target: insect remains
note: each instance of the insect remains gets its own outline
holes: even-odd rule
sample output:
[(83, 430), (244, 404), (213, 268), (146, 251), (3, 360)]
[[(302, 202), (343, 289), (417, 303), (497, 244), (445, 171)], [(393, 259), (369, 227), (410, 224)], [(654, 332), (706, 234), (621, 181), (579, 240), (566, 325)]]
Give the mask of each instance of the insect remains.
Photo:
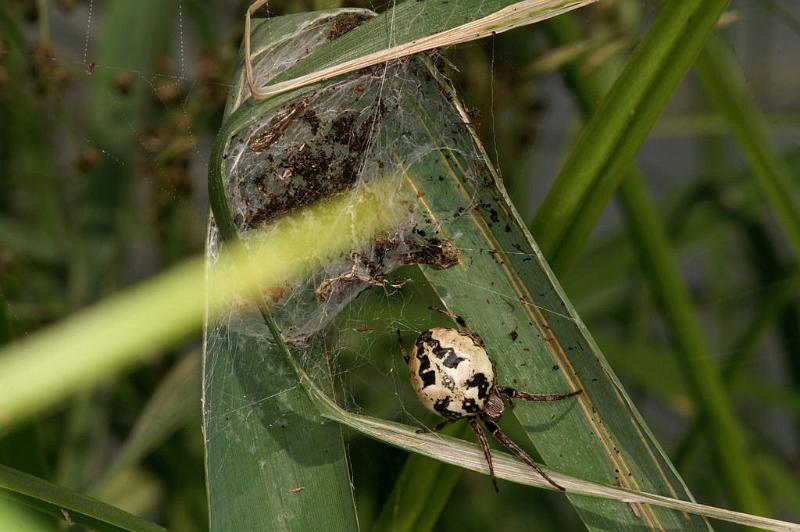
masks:
[(579, 390), (564, 394), (532, 394), (497, 385), (494, 365), (487, 352), (480, 336), (466, 325), (462, 318), (446, 310), (438, 310), (460, 324), (462, 330), (450, 328), (433, 328), (425, 331), (417, 338), (410, 354), (406, 352), (400, 339), (400, 349), (408, 366), (411, 383), (419, 399), (427, 409), (446, 419), (436, 426), (417, 432), (435, 432), (456, 421), (465, 418), (476, 435), (484, 454), (495, 490), (499, 491), (494, 471), (488, 440), (483, 427), (499, 442), (556, 488), (565, 491), (527, 453), (504, 434), (497, 424), (503, 415), (506, 401), (513, 407), (512, 399), (545, 402), (559, 401), (583, 393)]

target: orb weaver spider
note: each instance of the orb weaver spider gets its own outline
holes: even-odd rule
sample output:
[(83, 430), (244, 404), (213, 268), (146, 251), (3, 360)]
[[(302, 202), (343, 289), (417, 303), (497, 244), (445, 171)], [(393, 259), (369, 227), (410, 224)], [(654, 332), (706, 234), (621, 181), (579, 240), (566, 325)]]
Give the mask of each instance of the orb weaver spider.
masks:
[(495, 490), (499, 492), (493, 466), (488, 439), (480, 421), (494, 438), (558, 490), (565, 491), (527, 453), (510, 439), (497, 425), (505, 410), (505, 400), (513, 407), (513, 399), (537, 402), (550, 402), (563, 400), (581, 394), (582, 389), (563, 394), (533, 394), (497, 385), (494, 364), (487, 352), (483, 341), (477, 333), (468, 327), (463, 319), (449, 311), (440, 309), (431, 309), (441, 312), (455, 321), (462, 329), (437, 327), (426, 330), (419, 335), (410, 353), (405, 350), (398, 330), (398, 338), (402, 355), (408, 366), (411, 383), (421, 403), (430, 411), (447, 419), (431, 428), (423, 429), (417, 432), (435, 432), (454, 422), (465, 418), (478, 439), (488, 466), (489, 474)]

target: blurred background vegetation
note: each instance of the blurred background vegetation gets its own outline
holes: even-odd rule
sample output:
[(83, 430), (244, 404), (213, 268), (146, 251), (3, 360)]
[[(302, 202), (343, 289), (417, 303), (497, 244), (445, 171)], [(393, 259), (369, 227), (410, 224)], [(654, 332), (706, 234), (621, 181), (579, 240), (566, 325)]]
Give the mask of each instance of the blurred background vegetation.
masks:
[[(204, 250), (207, 216), (206, 167), (209, 147), (219, 125), (243, 26), (244, 2), (213, 0), (9, 0), (0, 5), (0, 343), (23, 337)], [(692, 74), (681, 85), (638, 157), (638, 165), (661, 214), (702, 322), (704, 337), (724, 374), (730, 395), (747, 433), (750, 457), (771, 516), (800, 520), (800, 277), (794, 253), (755, 184), (753, 159), (746, 159), (714, 105), (712, 92)], [(120, 378), (74, 397), (56, 409), (0, 433), (0, 463), (77, 490), (181, 531), (207, 528), (199, 390), (200, 336)], [(611, 79), (658, 11), (657, 1), (605, 0), (574, 15), (580, 38), (565, 44), (552, 25), (537, 25), (446, 51), (453, 79), (524, 220), (531, 220), (580, 130), (582, 110), (562, 73), (578, 57), (583, 62), (573, 75)], [(633, 249), (631, 232), (615, 203), (610, 204), (574, 267), (559, 280), (696, 497), (704, 502), (731, 507), (730, 494), (717, 476), (692, 399), (677, 367), (674, 341)], [(719, 26), (756, 105), (750, 110), (767, 123), (771, 149), (788, 171), (790, 192), (796, 198), (800, 183), (800, 5), (794, 0), (734, 0)], [(496, 530), (569, 529), (580, 525), (563, 498), (506, 484), (498, 501), (484, 477), (462, 474), (438, 522), (438, 529)], [(343, 379), (346, 402), (392, 418), (396, 396), (371, 383), (373, 373), (385, 373), (397, 346), (378, 313), (370, 325), (381, 334), (352, 334), (343, 326), (339, 343), (351, 346), (337, 362), (348, 369)], [(349, 444), (360, 518), (367, 528), (377, 518), (407, 455), (354, 435)], [(388, 2), (271, 1), (270, 16), (342, 5), (384, 10)], [(425, 294), (400, 300), (404, 319), (420, 327), (429, 319)], [(373, 355), (368, 365), (357, 354), (367, 346)], [(388, 301), (374, 296), (376, 309)]]

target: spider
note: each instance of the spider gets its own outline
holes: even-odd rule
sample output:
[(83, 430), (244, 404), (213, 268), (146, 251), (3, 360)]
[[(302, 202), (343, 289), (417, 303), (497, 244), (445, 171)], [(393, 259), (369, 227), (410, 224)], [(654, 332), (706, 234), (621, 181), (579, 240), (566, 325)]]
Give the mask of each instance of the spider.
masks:
[(432, 328), (420, 333), (409, 355), (406, 351), (397, 330), (401, 352), (408, 366), (410, 379), (418, 398), (428, 410), (447, 419), (431, 428), (422, 429), (417, 432), (435, 432), (456, 421), (465, 418), (476, 435), (488, 464), (489, 474), (495, 490), (499, 493), (487, 437), (479, 419), (492, 436), (558, 490), (565, 491), (528, 454), (503, 433), (497, 424), (504, 413), (506, 399), (512, 407), (514, 399), (549, 402), (562, 400), (581, 394), (582, 390), (561, 394), (532, 394), (497, 385), (494, 365), (479, 335), (467, 326), (464, 319), (444, 309), (432, 309), (443, 313), (458, 323), (462, 330), (450, 328)]

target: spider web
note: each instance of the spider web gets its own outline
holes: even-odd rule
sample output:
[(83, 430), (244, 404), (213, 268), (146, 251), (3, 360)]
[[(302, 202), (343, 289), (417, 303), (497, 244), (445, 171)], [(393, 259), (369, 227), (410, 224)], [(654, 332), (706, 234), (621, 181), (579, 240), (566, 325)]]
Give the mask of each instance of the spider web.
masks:
[[(397, 191), (404, 187), (403, 177), (430, 154), (449, 152), (463, 162), (466, 177), (477, 188), (483, 185), (482, 167), (489, 161), (479, 144), (465, 150), (464, 144), (423, 135), (413, 114), (419, 100), (434, 108), (435, 121), (462, 126), (460, 134), (468, 134), (466, 116), (459, 104), (443, 94), (430, 98), (430, 88), (443, 73), (436, 68), (437, 58), (434, 54), (374, 67), (322, 88), (256, 121), (236, 134), (224, 156), (226, 181), (240, 233), (255, 229), (318, 200), (375, 180), (395, 179)], [(365, 412), (423, 427), (427, 421), (415, 398), (409, 396), (405, 369), (391, 344), (395, 329), (415, 335), (430, 325), (431, 316), (414, 313), (420, 290), (410, 286), (425, 280), (404, 278), (403, 265), (423, 263), (429, 266), (447, 267), (442, 258), (419, 260), (425, 249), (442, 248), (443, 242), (454, 246), (462, 260), (469, 263), (471, 255), (489, 251), (459, 245), (459, 235), (440, 235), (441, 219), (432, 219), (420, 207), (410, 214), (407, 223), (363, 247), (321, 265), (315, 273), (276, 293), (267, 294), (281, 330), (308, 373), (340, 385), (328, 391), (350, 410), (360, 412), (363, 404), (377, 404), (363, 399), (371, 388), (391, 397), (392, 409)], [(288, 41), (255, 54), (256, 83), (261, 86), (338, 33), (337, 27), (354, 25), (367, 15), (353, 10), (328, 20), (325, 24), (304, 26)], [(264, 403), (280, 402), (285, 395), (297, 390), (291, 377), (282, 372), (282, 385), (260, 396), (256, 385), (243, 403), (235, 396), (229, 410), (222, 406), (206, 423), (225, 425), (229, 415), (237, 415), (236, 427), (256, 423), (272, 428), (285, 428), (296, 414), (288, 406), (262, 409), (260, 414), (252, 415)], [(209, 337), (208, 352), (214, 352), (216, 342), (232, 342), (232, 336), (243, 335), (258, 352), (276, 354), (259, 315), (242, 316), (239, 307)], [(504, 293), (488, 285), (470, 284), (469, 289), (500, 300), (516, 301), (514, 293)], [(479, 201), (474, 195), (447, 215), (456, 218), (476, 208)], [(536, 308), (555, 318), (574, 322), (574, 318), (556, 305)], [(231, 109), (248, 99), (248, 90), (242, 83), (228, 100)], [(255, 367), (250, 359), (238, 373), (245, 376), (258, 367), (271, 368), (266, 355)], [(367, 318), (383, 305), (385, 317), (373, 328)], [(208, 245), (213, 257), (218, 245), (218, 236), (212, 228)], [(228, 443), (243, 436), (234, 430), (223, 433)], [(263, 448), (246, 441), (250, 453), (263, 453)], [(232, 363), (211, 359), (210, 374), (218, 370), (214, 365)], [(527, 255), (519, 249), (502, 249), (505, 254)], [(269, 31), (269, 21), (253, 32)], [(214, 467), (226, 468), (224, 459)]]
[[(478, 145), (429, 136), (414, 115), (421, 101), (441, 123), (452, 125), (452, 135), (469, 135), (464, 111), (441, 91), (437, 56), (430, 55), (377, 66), (324, 87), (254, 121), (234, 134), (223, 157), (225, 181), (240, 234), (260, 228), (281, 216), (290, 215), (320, 199), (377, 180), (390, 180), (399, 194), (417, 164), (432, 155), (446, 153), (460, 160), (476, 190), (483, 185), (486, 157)], [(460, 247), (458, 235), (444, 236), (439, 227), (449, 219), (467, 215), (479, 202), (471, 195), (449, 213), (435, 218), (417, 203), (404, 224), (322, 265), (312, 274), (266, 296), (282, 333), (307, 372), (329, 387), (331, 382), (341, 385), (330, 390), (349, 410), (361, 412), (362, 397), (379, 391), (393, 401), (393, 412), (366, 412), (423, 427), (427, 419), (415, 397), (410, 397), (407, 374), (394, 337), (397, 329), (413, 336), (432, 325), (431, 312), (419, 312), (419, 300), (425, 280), (402, 266), (418, 264), (442, 269), (454, 265), (453, 249), (464, 263), (487, 250)], [(275, 360), (280, 357), (260, 315), (235, 306), (230, 315), (212, 327), (207, 336), (207, 357), (206, 419), (208, 446), (215, 446), (214, 438), (224, 438), (223, 454), (238, 455), (237, 449), (251, 453), (261, 468), (271, 467), (261, 427), (273, 432), (285, 430), (299, 419), (288, 397), (299, 392), (290, 373)], [(334, 36), (355, 26), (369, 15), (362, 11), (349, 11), (299, 27), (289, 40), (253, 49), (256, 83), (263, 84)], [(250, 97), (243, 83), (229, 95), (229, 114)], [(231, 474), (232, 461), (222, 458), (210, 465), (209, 474)], [(219, 249), (219, 236), (213, 225), (209, 234), (209, 251), (213, 261)], [(253, 29), (254, 42), (270, 33), (270, 19)], [(514, 296), (483, 286), (491, 296), (514, 300)], [(239, 376), (234, 384), (229, 377), (215, 379), (217, 373)], [(524, 254), (514, 248), (507, 253)], [(345, 208), (340, 216), (350, 217)], [(431, 305), (437, 302), (426, 294)], [(552, 311), (571, 320), (560, 311)]]
[[(393, 179), (398, 190), (405, 186), (404, 173), (425, 155), (448, 147), (427, 142), (412, 131), (418, 126), (407, 116), (409, 102), (414, 103), (425, 80), (419, 76), (419, 60), (382, 65), (330, 85), (256, 121), (235, 135), (225, 156), (226, 179), (232, 199), (236, 222), (241, 232), (259, 228), (282, 215), (296, 211), (320, 199), (378, 179)], [(368, 381), (367, 388), (386, 390), (386, 381), (406, 420), (423, 427), (420, 409), (413, 398), (409, 409), (405, 371), (398, 364), (395, 330), (421, 332), (424, 326), (404, 317), (414, 283), (424, 282), (391, 275), (404, 264), (423, 263), (446, 268), (448, 244), (437, 236), (438, 224), (413, 211), (402, 226), (322, 265), (317, 271), (276, 294), (266, 294), (282, 332), (308, 372), (325, 380), (332, 375), (345, 395), (339, 398), (351, 409), (361, 410), (353, 391)], [(261, 54), (254, 48), (256, 81), (261, 85), (344, 29), (353, 27), (369, 16), (368, 12), (352, 10), (298, 30), (293, 37)], [(238, 307), (209, 334), (208, 353), (214, 353), (217, 342), (231, 342), (231, 334), (242, 335), (262, 348), (256, 350), (276, 357), (270, 336), (258, 314), (243, 315)], [(232, 413), (240, 415), (237, 423), (264, 423), (268, 428), (289, 423), (293, 413), (288, 409), (268, 409), (272, 418), (252, 419), (250, 409), (266, 401), (278, 401), (296, 386), (289, 376), (290, 387), (279, 388), (265, 397), (254, 396), (242, 410), (238, 396), (231, 411), (222, 406), (206, 423), (222, 423)], [(232, 107), (248, 99), (248, 89), (242, 85), (228, 100)], [(208, 246), (213, 258), (218, 248), (219, 236), (212, 226)], [(213, 358), (207, 373), (214, 374), (216, 364), (229, 364), (232, 360)], [(254, 36), (269, 29), (268, 22), (254, 29)], [(270, 362), (263, 359), (259, 364), (269, 374)], [(385, 318), (370, 320), (380, 307)], [(452, 109), (446, 119), (461, 121)], [(468, 155), (478, 160), (478, 151)]]

